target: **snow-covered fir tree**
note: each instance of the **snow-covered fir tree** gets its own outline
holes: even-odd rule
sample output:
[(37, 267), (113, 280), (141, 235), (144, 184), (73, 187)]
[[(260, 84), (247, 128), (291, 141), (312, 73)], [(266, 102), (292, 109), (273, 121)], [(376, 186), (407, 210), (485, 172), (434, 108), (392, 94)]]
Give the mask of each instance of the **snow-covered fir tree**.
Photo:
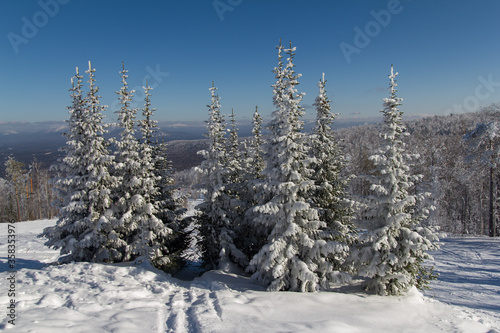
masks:
[(220, 111), (219, 97), (216, 93), (216, 88), (212, 83), (211, 92), (211, 102), (209, 106), (209, 118), (207, 125), (208, 149), (200, 152), (205, 159), (199, 168), (205, 175), (205, 181), (202, 185), (205, 190), (205, 201), (196, 208), (200, 211), (198, 218), (203, 242), (202, 246), (204, 266), (209, 269), (217, 268), (221, 262), (231, 259), (241, 265), (245, 265), (246, 256), (235, 246), (234, 241), (236, 237), (231, 212), (233, 208), (231, 199), (227, 192), (228, 188), (228, 154), (226, 148), (225, 133), (226, 125)]
[(311, 150), (313, 161), (311, 166), (314, 171), (312, 177), (316, 185), (311, 196), (313, 206), (318, 209), (319, 219), (327, 224), (324, 238), (334, 240), (344, 245), (337, 248), (341, 251), (332, 254), (329, 258), (335, 269), (340, 270), (349, 252), (349, 246), (355, 241), (356, 231), (352, 218), (353, 214), (353, 203), (346, 198), (346, 188), (348, 184), (348, 178), (342, 175), (345, 162), (345, 158), (335, 137), (332, 128), (336, 115), (331, 110), (331, 102), (327, 96), (325, 86), (326, 82), (324, 74), (318, 84), (319, 92), (314, 104), (317, 112), (316, 126), (311, 137)]
[(396, 295), (404, 292), (413, 286), (425, 286), (428, 280), (433, 278), (432, 270), (423, 265), (423, 260), (429, 258), (428, 251), (436, 248), (437, 236), (432, 228), (418, 226), (419, 214), (415, 214), (416, 195), (409, 194), (415, 183), (420, 177), (411, 175), (409, 162), (413, 156), (405, 153), (405, 145), (402, 139), (404, 135), (408, 135), (402, 121), (402, 113), (398, 108), (401, 104), (402, 99), (396, 96), (396, 74), (391, 66), (389, 91), (390, 97), (384, 99), (384, 129), (381, 135), (381, 145), (377, 153), (369, 158), (376, 168), (370, 178), (372, 194), (365, 198), (365, 207), (359, 216), (369, 230), (360, 236), (361, 245), (354, 249), (351, 259), (359, 274), (369, 278), (366, 288), (381, 295)]
[(227, 140), (227, 152), (226, 165), (227, 175), (224, 193), (225, 194), (223, 204), (226, 208), (227, 214), (231, 222), (230, 228), (231, 232), (227, 234), (235, 245), (232, 249), (233, 254), (231, 258), (234, 262), (244, 268), (248, 265), (248, 255), (244, 251), (244, 243), (246, 243), (248, 233), (245, 227), (245, 212), (251, 205), (248, 188), (248, 171), (245, 164), (247, 157), (240, 150), (240, 145), (234, 112), (233, 109), (230, 116), (230, 123), (229, 134)]
[(186, 198), (179, 193), (175, 187), (173, 176), (172, 164), (168, 157), (168, 145), (164, 142), (160, 142), (158, 124), (154, 117), (156, 109), (152, 107), (151, 100), (152, 95), (150, 92), (153, 88), (149, 84), (146, 78), (146, 85), (143, 86), (145, 98), (142, 113), (143, 118), (139, 122), (141, 137), (140, 143), (141, 149), (141, 155), (144, 161), (153, 161), (147, 164), (153, 168), (147, 172), (152, 174), (155, 181), (156, 190), (152, 197), (152, 202), (156, 211), (155, 216), (161, 220), (166, 227), (172, 230), (172, 234), (168, 239), (169, 261), (164, 261), (161, 256), (156, 256), (152, 263), (157, 267), (170, 272), (178, 270), (183, 264), (182, 253), (186, 247), (185, 243), (186, 233), (184, 230), (190, 221), (183, 221), (180, 216), (187, 210), (182, 207), (182, 203)]
[[(327, 227), (326, 223), (319, 220), (318, 211), (309, 204), (309, 193), (314, 187), (314, 181), (310, 179), (311, 171), (309, 165), (308, 149), (305, 143), (305, 135), (302, 131), (303, 123), (300, 118), (305, 113), (300, 105), (303, 94), (299, 93), (296, 88), (300, 75), (295, 73), (293, 61), (295, 50), (292, 46), (285, 51), (280, 42), (278, 49), (278, 65), (274, 70), (276, 81), (274, 85), (274, 104), (277, 110), (273, 112), (273, 118), (269, 126), (271, 134), (269, 138), (267, 167), (265, 171), (267, 178), (260, 188), (262, 195), (260, 204), (253, 208), (255, 226), (271, 229), (266, 243), (252, 259), (249, 266), (249, 271), (253, 272), (252, 279), (257, 282), (266, 285), (268, 290), (313, 291), (318, 290), (320, 286), (326, 288), (333, 274), (332, 265), (327, 260), (329, 255), (338, 251), (339, 243), (321, 239), (322, 231)], [(282, 56), (284, 50), (288, 55), (287, 65), (283, 67)]]
[(157, 136), (157, 130), (158, 128), (157, 121), (153, 119), (154, 113), (157, 109), (151, 107), (151, 102), (150, 98), (152, 95), (150, 92), (153, 88), (149, 86), (147, 78), (146, 81), (146, 85), (143, 87), (145, 96), (144, 102), (144, 106), (142, 112), (143, 119), (139, 121), (139, 125), (141, 133), (142, 143), (149, 145), (153, 144)]
[(232, 221), (232, 229), (235, 230), (240, 223), (239, 218), (245, 209), (245, 204), (242, 200), (242, 197), (245, 193), (244, 182), (243, 155), (238, 147), (240, 146), (239, 139), (238, 130), (235, 117), (234, 110), (232, 110), (230, 116), (230, 125), (226, 145), (227, 153), (225, 169), (227, 170), (227, 176), (225, 182), (226, 183), (225, 190), (227, 202), (226, 205), (230, 214), (230, 218)]
[(264, 156), (265, 154), (263, 148), (265, 141), (263, 137), (262, 130), (262, 124), (263, 120), (261, 116), (258, 111), (257, 105), (252, 119), (252, 132), (253, 136), (250, 142), (249, 153), (249, 158), (250, 162), (246, 164), (249, 166), (247, 170), (250, 175), (250, 178), (257, 179), (263, 179), (263, 172), (266, 166)]
[(229, 114), (231, 126), (228, 131), (229, 133), (226, 144), (227, 148), (226, 168), (227, 170), (227, 183), (233, 185), (241, 184), (243, 177), (242, 162), (241, 164), (242, 155), (239, 148), (239, 141), (238, 130), (236, 126), (236, 122), (234, 112), (232, 109), (230, 116)]
[(262, 118), (258, 112), (258, 107), (256, 106), (252, 122), (253, 126), (252, 132), (253, 136), (250, 140), (244, 142), (244, 154), (242, 161), (244, 172), (243, 177), (244, 179), (240, 199), (243, 203), (245, 211), (242, 216), (242, 221), (238, 231), (238, 245), (248, 258), (252, 258), (262, 246), (266, 243), (269, 232), (268, 227), (256, 229), (253, 221), (254, 215), (251, 208), (258, 203), (257, 193), (264, 178), (264, 170), (266, 165), (265, 158), (265, 153), (263, 147), (265, 143), (262, 133)]
[(155, 175), (156, 185), (158, 190), (154, 196), (154, 202), (157, 212), (156, 216), (160, 218), (166, 225), (171, 225), (177, 223), (177, 218), (186, 211), (182, 208), (182, 202), (185, 198), (178, 193), (174, 185), (172, 164), (168, 157), (168, 145), (164, 142), (160, 142), (157, 121), (153, 119), (156, 108), (152, 108), (150, 99), (152, 87), (149, 86), (146, 79), (146, 86), (144, 86), (145, 102), (142, 113), (143, 119), (139, 121), (142, 136), (141, 143), (143, 151), (142, 153), (146, 159), (152, 158), (153, 162), (153, 169), (152, 171)]
[(53, 168), (58, 175), (54, 182), (61, 200), (60, 207), (60, 213), (57, 223), (54, 227), (46, 228), (42, 234), (48, 238), (46, 245), (60, 250), (61, 254), (66, 255), (59, 260), (63, 262), (78, 261), (90, 261), (95, 262), (114, 261), (116, 255), (115, 244), (110, 244), (112, 215), (110, 194), (114, 181), (108, 170), (112, 163), (113, 159), (108, 150), (109, 145), (103, 136), (107, 131), (107, 126), (102, 123), (105, 106), (100, 104), (97, 87), (95, 81), (95, 71), (89, 62), (89, 70), (85, 72), (89, 75), (89, 91), (84, 98), (82, 86), (82, 78), (77, 67), (76, 74), (72, 80), (71, 96), (73, 101), (69, 109), (70, 117), (69, 122), (69, 130), (65, 135), (67, 139), (66, 146), (61, 149), (65, 156)]
[[(250, 179), (247, 181), (249, 209), (245, 212), (245, 220), (244, 227), (247, 235), (243, 238), (242, 246), (243, 250), (249, 258), (253, 258), (268, 242), (268, 239), (273, 229), (272, 223), (264, 223), (256, 222), (262, 220), (262, 213), (254, 208), (257, 206), (267, 202), (272, 198), (273, 194), (267, 184), (270, 180), (266, 179), (271, 168), (269, 164), (270, 156), (269, 149), (278, 143), (276, 142), (270, 142), (269, 137), (267, 142), (261, 146), (266, 152), (262, 157), (264, 161), (265, 167), (260, 174), (260, 178)], [(280, 38), (278, 47), (276, 47), (278, 56), (278, 64), (273, 70), (276, 81), (272, 86), (273, 90), (273, 103), (277, 110), (273, 115), (275, 115), (281, 110), (283, 98), (285, 91), (285, 75), (283, 59), (284, 48)], [(258, 137), (254, 139), (252, 143), (256, 143), (258, 139), (262, 138), (261, 131), (262, 119), (258, 113), (258, 109), (256, 107), (257, 118), (254, 113), (253, 133), (258, 133)], [(257, 269), (253, 266), (247, 268), (248, 272)], [(253, 160), (249, 160), (248, 164), (252, 164)], [(246, 175), (251, 177), (251, 172)], [(279, 152), (275, 151), (276, 157)], [(271, 124), (267, 125), (270, 129)], [(252, 153), (250, 150), (250, 157)]]
[(122, 249), (123, 256), (121, 260), (127, 261), (142, 256), (147, 256), (155, 263), (161, 267), (167, 267), (170, 262), (167, 245), (172, 230), (165, 226), (161, 220), (156, 217), (156, 210), (154, 204), (154, 198), (158, 191), (156, 177), (154, 173), (154, 162), (150, 146), (141, 144), (136, 137), (136, 119), (137, 109), (129, 107), (132, 101), (134, 90), (128, 90), (127, 71), (123, 68), (121, 72), (122, 88), (118, 92), (121, 109), (117, 111), (119, 128), (121, 128), (120, 139), (115, 141), (116, 147), (115, 175), (117, 179), (117, 185), (115, 189), (115, 230), (118, 239), (124, 240), (125, 245)]
[(173, 233), (169, 239), (168, 250), (169, 248), (169, 259), (168, 263), (156, 256), (157, 259), (153, 262), (155, 266), (163, 269), (167, 271), (177, 271), (183, 264), (182, 253), (185, 249), (185, 242), (186, 234), (184, 230), (187, 226), (190, 220), (185, 221), (180, 217), (185, 213), (186, 209), (182, 207), (186, 197), (181, 195), (175, 186), (174, 181), (172, 164), (168, 157), (168, 146), (164, 141), (160, 142), (157, 120), (152, 119), (157, 108), (152, 108), (150, 99), (152, 87), (148, 85), (148, 80), (143, 88), (145, 96), (145, 104), (142, 112), (143, 118), (139, 123), (142, 135), (142, 140), (143, 154), (147, 159), (152, 158), (153, 164), (153, 173), (158, 190), (153, 197), (153, 202), (157, 212), (156, 215)]

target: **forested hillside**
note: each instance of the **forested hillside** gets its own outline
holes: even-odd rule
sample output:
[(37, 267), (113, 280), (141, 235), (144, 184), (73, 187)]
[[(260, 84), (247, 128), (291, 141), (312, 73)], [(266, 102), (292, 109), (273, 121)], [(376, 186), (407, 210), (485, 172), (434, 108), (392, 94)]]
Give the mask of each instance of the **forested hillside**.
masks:
[[(405, 138), (409, 152), (420, 156), (414, 162), (413, 171), (424, 175), (422, 186), (432, 193), (431, 201), (436, 208), (430, 216), (429, 223), (442, 226), (442, 230), (457, 234), (489, 234), (490, 194), (490, 168), (492, 159), (498, 158), (497, 150), (499, 146), (498, 138), (494, 137), (491, 143), (493, 151), (485, 144), (475, 145), (463, 137), (475, 130), (478, 125), (491, 123), (500, 120), (500, 105), (494, 104), (473, 113), (428, 117), (418, 120), (406, 122), (407, 130), (412, 134)], [(357, 175), (369, 173), (373, 166), (368, 159), (376, 148), (381, 124), (337, 130), (336, 134), (342, 141), (348, 160), (346, 173)], [(351, 180), (350, 192), (354, 194), (362, 194), (367, 191), (366, 184), (360, 179)], [(498, 174), (494, 171), (494, 186), (499, 182)]]

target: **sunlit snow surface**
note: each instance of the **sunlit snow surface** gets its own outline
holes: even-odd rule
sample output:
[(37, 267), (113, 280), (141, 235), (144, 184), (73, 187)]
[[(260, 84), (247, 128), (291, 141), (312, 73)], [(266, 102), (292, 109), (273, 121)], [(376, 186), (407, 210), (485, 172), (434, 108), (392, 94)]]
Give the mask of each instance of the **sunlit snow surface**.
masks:
[(55, 220), (46, 221), (15, 223), (18, 240), (16, 247), (16, 314), (15, 327), (7, 323), (8, 290), (7, 243), (7, 224), (0, 224), (0, 330), (13, 332), (233, 332), (500, 332), (500, 240), (485, 237), (449, 238), (443, 241), (442, 249), (435, 253), (436, 269), (441, 275), (440, 280), (432, 284), (434, 288), (423, 295), (415, 290), (403, 297), (383, 297), (365, 294), (356, 286), (342, 288), (342, 292), (299, 293), (283, 292), (265, 292), (262, 288), (251, 283), (247, 277), (220, 271), (212, 271), (193, 281), (181, 281), (147, 265), (74, 263), (65, 265), (44, 265), (57, 260), (58, 252), (44, 247), (43, 240), (36, 237), (46, 226), (55, 224)]

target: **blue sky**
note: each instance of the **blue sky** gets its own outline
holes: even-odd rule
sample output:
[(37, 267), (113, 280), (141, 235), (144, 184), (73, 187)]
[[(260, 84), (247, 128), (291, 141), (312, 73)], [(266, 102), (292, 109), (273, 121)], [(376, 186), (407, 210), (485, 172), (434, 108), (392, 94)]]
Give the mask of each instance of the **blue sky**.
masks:
[[(328, 81), (327, 90), (335, 112), (339, 112), (345, 117), (376, 117), (382, 107), (382, 99), (387, 96), (388, 74), (392, 63), (398, 72), (399, 96), (404, 99), (402, 109), (406, 115), (459, 113), (473, 110), (477, 107), (500, 101), (500, 1), (435, 0), (345, 1), (181, 0), (112, 1), (48, 0), (35, 1), (1, 0), (0, 8), (0, 121), (47, 121), (68, 119), (70, 79), (78, 65), (84, 71), (92, 60), (103, 104), (111, 106), (106, 112), (107, 120), (115, 120), (116, 93), (121, 87), (119, 72), (123, 60), (129, 72), (129, 84), (132, 88), (141, 87), (145, 78), (154, 86), (152, 102), (157, 109), (157, 119), (164, 121), (200, 121), (207, 118), (207, 105), (210, 101), (209, 86), (215, 80), (224, 113), (230, 113), (232, 107), (240, 120), (250, 119), (256, 104), (263, 115), (269, 116), (273, 110), (272, 100), (273, 68), (276, 64), (276, 46), (280, 38), (286, 43), (291, 40), (297, 51), (295, 62), (297, 72), (302, 74), (298, 91), (306, 93), (302, 105), (306, 107), (307, 117), (315, 117), (311, 106), (317, 93), (317, 82), (324, 71)], [(142, 91), (137, 96), (139, 107), (143, 97)]]

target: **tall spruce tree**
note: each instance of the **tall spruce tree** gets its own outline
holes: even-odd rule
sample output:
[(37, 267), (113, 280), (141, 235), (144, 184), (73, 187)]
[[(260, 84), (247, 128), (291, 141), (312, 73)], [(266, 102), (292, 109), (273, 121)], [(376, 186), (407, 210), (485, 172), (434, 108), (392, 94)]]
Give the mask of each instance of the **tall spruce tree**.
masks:
[(219, 97), (216, 93), (216, 88), (212, 82), (211, 93), (211, 102), (209, 106), (209, 118), (207, 125), (208, 149), (200, 152), (205, 159), (200, 166), (201, 171), (206, 175), (203, 187), (206, 191), (204, 202), (196, 208), (201, 212), (198, 217), (201, 235), (203, 239), (202, 248), (204, 266), (209, 269), (217, 268), (221, 262), (231, 259), (237, 263), (244, 265), (246, 259), (243, 253), (233, 244), (236, 237), (231, 211), (231, 199), (228, 195), (228, 182), (229, 176), (228, 167), (228, 154), (226, 148), (225, 133), (226, 125), (220, 111)]
[[(248, 235), (242, 239), (242, 248), (249, 258), (254, 258), (257, 253), (268, 243), (268, 239), (273, 229), (273, 223), (261, 223), (263, 215), (256, 207), (265, 203), (272, 199), (273, 193), (267, 185), (272, 179), (267, 179), (268, 175), (273, 168), (270, 165), (271, 156), (277, 157), (280, 151), (274, 151), (274, 154), (270, 154), (270, 150), (274, 148), (278, 143), (275, 138), (273, 142), (269, 137), (268, 141), (261, 145), (266, 152), (262, 156), (265, 167), (261, 172), (259, 178), (247, 181), (249, 209), (245, 212), (245, 220), (244, 227), (248, 231)], [(278, 115), (282, 107), (283, 96), (285, 93), (285, 75), (283, 59), (283, 54), (285, 49), (280, 40), (277, 48), (277, 65), (273, 70), (276, 82), (272, 85), (273, 91), (273, 104), (276, 109), (272, 116)], [(261, 137), (261, 131), (262, 117), (254, 115), (254, 136), (259, 135), (252, 141), (256, 144)], [(250, 266), (246, 268), (249, 271), (254, 271), (258, 268), (250, 261)], [(266, 127), (270, 130), (272, 123)], [(269, 282), (261, 280), (264, 284)], [(249, 164), (254, 163), (250, 159)], [(256, 115), (258, 111), (256, 107)]]
[(365, 198), (366, 206), (361, 216), (370, 231), (360, 236), (361, 246), (353, 250), (354, 264), (359, 274), (369, 278), (366, 288), (381, 295), (396, 295), (404, 292), (413, 286), (425, 287), (429, 279), (433, 278), (432, 270), (423, 265), (423, 260), (431, 257), (426, 252), (436, 248), (437, 237), (431, 228), (417, 226), (419, 218), (415, 212), (416, 196), (409, 193), (419, 176), (411, 176), (409, 162), (413, 156), (405, 153), (405, 145), (402, 139), (404, 135), (408, 135), (402, 121), (402, 113), (398, 108), (401, 104), (402, 99), (396, 96), (396, 74), (391, 66), (389, 91), (390, 97), (384, 99), (384, 110), (381, 111), (384, 117), (384, 127), (381, 137), (381, 145), (377, 153), (369, 158), (376, 168), (370, 177), (372, 194)]
[(143, 119), (139, 121), (142, 137), (141, 141), (142, 153), (146, 159), (152, 159), (152, 169), (158, 190), (156, 192), (154, 196), (154, 202), (158, 217), (167, 225), (169, 225), (176, 222), (176, 218), (184, 212), (181, 207), (181, 203), (185, 198), (179, 195), (176, 190), (174, 184), (172, 164), (168, 157), (168, 146), (165, 142), (160, 142), (157, 121), (153, 119), (156, 108), (152, 108), (150, 99), (152, 87), (149, 86), (146, 79), (146, 86), (144, 86), (145, 102), (142, 113)]
[(115, 174), (117, 178), (115, 210), (116, 220), (115, 229), (119, 239), (123, 239), (126, 244), (122, 251), (123, 256), (120, 260), (131, 260), (141, 256), (146, 256), (156, 262), (161, 262), (161, 266), (168, 266), (170, 260), (168, 256), (168, 238), (172, 231), (164, 225), (162, 221), (157, 218), (153, 200), (158, 191), (151, 149), (147, 146), (142, 145), (136, 137), (136, 119), (137, 109), (130, 107), (133, 97), (134, 90), (128, 90), (127, 71), (123, 66), (121, 73), (122, 87), (118, 92), (121, 109), (117, 111), (120, 130), (120, 140), (115, 140), (117, 149), (116, 154)]
[(317, 112), (316, 124), (311, 139), (313, 161), (311, 166), (314, 171), (312, 177), (315, 183), (315, 187), (311, 194), (313, 206), (318, 209), (319, 219), (327, 224), (324, 237), (338, 242), (343, 245), (338, 247), (339, 252), (332, 254), (329, 259), (336, 270), (341, 270), (344, 262), (349, 253), (349, 246), (355, 241), (356, 231), (352, 218), (353, 214), (353, 202), (347, 199), (346, 188), (348, 184), (348, 178), (342, 175), (345, 162), (345, 158), (335, 137), (332, 128), (336, 115), (331, 110), (331, 102), (327, 96), (325, 87), (326, 81), (323, 74), (322, 79), (318, 82), (319, 92), (314, 104)]
[(269, 126), (271, 132), (268, 150), (269, 154), (265, 174), (267, 178), (261, 188), (263, 194), (260, 204), (253, 208), (255, 225), (271, 229), (266, 243), (251, 260), (249, 270), (253, 272), (252, 279), (267, 286), (270, 291), (288, 290), (295, 291), (314, 291), (322, 287), (327, 288), (333, 272), (331, 264), (327, 261), (327, 257), (338, 249), (338, 243), (321, 239), (322, 230), (326, 228), (326, 223), (319, 220), (317, 211), (309, 204), (309, 194), (314, 186), (314, 181), (310, 179), (311, 170), (309, 166), (308, 148), (305, 144), (305, 135), (302, 131), (303, 123), (300, 119), (304, 113), (300, 104), (303, 94), (297, 92), (299, 74), (295, 74), (293, 60), (295, 48), (291, 46), (285, 51), (288, 55), (287, 65), (283, 67), (282, 54), (283, 48), (280, 41), (278, 48), (278, 65), (274, 71), (276, 80), (273, 99), (277, 110), (273, 112), (273, 118)]
[(153, 119), (156, 108), (152, 108), (150, 97), (152, 96), (150, 92), (153, 89), (146, 79), (146, 84), (143, 88), (145, 97), (142, 112), (143, 119), (139, 120), (139, 125), (141, 133), (141, 139), (140, 143), (142, 160), (147, 161), (148, 168), (146, 172), (154, 179), (156, 190), (153, 194), (151, 200), (156, 211), (155, 216), (159, 218), (167, 228), (172, 229), (172, 234), (168, 239), (169, 260), (164, 261), (159, 253), (154, 257), (153, 264), (157, 267), (170, 272), (178, 270), (183, 264), (183, 260), (180, 255), (185, 248), (184, 244), (186, 235), (184, 231), (187, 222), (182, 222), (181, 215), (187, 210), (181, 207), (185, 197), (180, 195), (174, 185), (172, 162), (168, 158), (168, 145), (160, 141), (157, 121)]
[(97, 87), (95, 81), (95, 71), (89, 62), (89, 70), (85, 72), (89, 75), (89, 91), (86, 97), (83, 96), (82, 79), (77, 67), (76, 74), (72, 80), (71, 96), (73, 101), (69, 109), (70, 116), (68, 133), (64, 133), (68, 142), (61, 150), (65, 155), (53, 169), (59, 174), (54, 182), (61, 200), (60, 207), (60, 213), (56, 226), (45, 229), (42, 235), (48, 238), (46, 245), (60, 250), (62, 255), (60, 262), (81, 261), (90, 261), (95, 262), (114, 261), (116, 252), (110, 242), (111, 222), (113, 218), (111, 211), (111, 189), (114, 181), (108, 169), (112, 163), (113, 159), (108, 150), (108, 144), (103, 135), (107, 132), (107, 127), (102, 121), (105, 107), (100, 104)]

